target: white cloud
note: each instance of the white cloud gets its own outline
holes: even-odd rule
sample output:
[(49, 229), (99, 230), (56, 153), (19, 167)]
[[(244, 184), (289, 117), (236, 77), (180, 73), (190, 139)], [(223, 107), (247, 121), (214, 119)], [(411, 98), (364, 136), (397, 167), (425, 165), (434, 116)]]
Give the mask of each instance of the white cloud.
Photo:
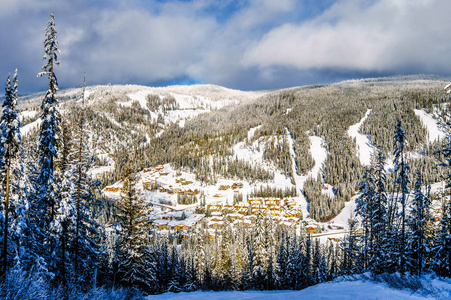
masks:
[(299, 69), (323, 68), (381, 72), (385, 71), (406, 70), (412, 69), (416, 71), (425, 72), (443, 71), (451, 65), (451, 58), (448, 51), (451, 47), (449, 13), (451, 9), (451, 3), (442, 1), (414, 1), (400, 0), (396, 1), (384, 0), (374, 1), (368, 6), (362, 6), (360, 1), (340, 1), (322, 14), (312, 20), (298, 24), (285, 24), (271, 30), (260, 40), (248, 49), (243, 58), (243, 64), (250, 66), (257, 66), (263, 68), (273, 66), (295, 67)]
[[(235, 88), (270, 88), (333, 80), (349, 72), (353, 74), (416, 73), (449, 74), (451, 63), (450, 51), (451, 47), (449, 14), (451, 2), (436, 0), (374, 0), (370, 1), (340, 0), (325, 10), (312, 0), (239, 0), (148, 1), (136, 0), (94, 1), (90, 0), (65, 1), (54, 0), (0, 1), (0, 27), (9, 29), (0, 32), (0, 38), (3, 42), (0, 53), (4, 59), (0, 63), (0, 68), (9, 71), (19, 68), (21, 84), (27, 89), (46, 89), (46, 80), (35, 78), (42, 65), (44, 30), (50, 14), (54, 10), (61, 52), (61, 65), (56, 71), (61, 86), (79, 86), (86, 70), (89, 83), (146, 83), (186, 77), (203, 78), (205, 82), (220, 84)], [(313, 74), (311, 70), (326, 70), (330, 79), (323, 79), (324, 74)]]

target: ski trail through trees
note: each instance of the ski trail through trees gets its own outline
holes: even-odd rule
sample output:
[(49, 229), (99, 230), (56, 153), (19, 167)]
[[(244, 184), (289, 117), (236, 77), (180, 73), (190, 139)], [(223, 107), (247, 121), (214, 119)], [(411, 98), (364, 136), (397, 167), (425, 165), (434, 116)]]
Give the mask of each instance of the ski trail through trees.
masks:
[(316, 178), (321, 171), (321, 167), (327, 157), (327, 151), (322, 145), (322, 138), (315, 136), (310, 136), (310, 152), (315, 162), (315, 164), (311, 171), (308, 172), (307, 176), (297, 175), (296, 159), (296, 155), (294, 149), (293, 141), (291, 132), (286, 128), (292, 163), (292, 177), (297, 190), (302, 212), (304, 218), (308, 216), (308, 203), (302, 192), (305, 183), (308, 177)]
[(428, 132), (428, 136), (427, 137), (428, 143), (433, 143), (431, 142), (442, 140), (446, 138), (446, 134), (439, 126), (436, 120), (433, 116), (433, 115), (426, 112), (427, 111), (415, 109), (414, 111), (415, 113), (420, 119), (422, 123), (426, 128)]
[(359, 157), (360, 161), (363, 166), (368, 166), (371, 162), (371, 157), (374, 150), (371, 145), (370, 136), (364, 135), (360, 133), (361, 126), (368, 117), (372, 109), (368, 109), (364, 117), (360, 121), (360, 122), (350, 126), (348, 130), (348, 135), (353, 138), (355, 138), (356, 144), (356, 150)]

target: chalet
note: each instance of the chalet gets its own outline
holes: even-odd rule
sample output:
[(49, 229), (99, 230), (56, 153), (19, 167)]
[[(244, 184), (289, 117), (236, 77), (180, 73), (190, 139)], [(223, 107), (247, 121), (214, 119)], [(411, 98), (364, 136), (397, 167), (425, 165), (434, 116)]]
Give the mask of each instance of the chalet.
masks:
[(309, 234), (318, 233), (318, 226), (314, 224), (307, 224), (309, 225), (305, 225), (307, 226), (305, 227), (307, 231)]
[(220, 204), (211, 204), (207, 205), (207, 208), (211, 211), (218, 211), (222, 210), (222, 205)]
[(208, 227), (214, 229), (221, 229), (224, 225), (225, 224), (221, 221), (211, 221), (208, 223)]
[(247, 220), (252, 221), (250, 222), (255, 223), (257, 217), (254, 215), (248, 215), (250, 216), (245, 216), (244, 219)]
[(253, 198), (255, 199), (248, 199), (248, 203), (252, 205), (253, 204), (261, 204), (259, 205), (263, 204), (263, 199), (257, 199)]
[(217, 211), (215, 211), (211, 213), (211, 220), (214, 221), (223, 221), (223, 217), (221, 212)]
[(295, 210), (289, 210), (291, 211), (286, 212), (285, 216), (288, 218), (294, 217), (295, 218), (299, 218), (301, 213), (299, 212), (301, 211)]
[(242, 208), (238, 209), (237, 213), (239, 214), (246, 215), (247, 215), (248, 209), (249, 208)]
[(243, 219), (243, 215), (236, 213), (232, 213), (230, 214), (229, 214), (226, 216), (229, 221), (240, 220), (241, 220)]
[(281, 214), (280, 211), (274, 210), (272, 211), (270, 211), (270, 212), (272, 216), (277, 216), (278, 218)]
[(180, 183), (185, 186), (186, 185), (192, 184), (194, 182), (190, 181), (184, 181)]
[(240, 189), (244, 187), (244, 184), (240, 182), (236, 182), (238, 183), (233, 183), (232, 187), (231, 188), (235, 190), (236, 189)]
[(222, 191), (228, 190), (230, 187), (229, 185), (220, 185), (219, 190)]
[(270, 207), (269, 209), (271, 212), (276, 211), (281, 212), (281, 207), (279, 206), (272, 206), (274, 207)]
[(277, 205), (275, 200), (273, 199), (269, 199), (265, 201), (265, 204), (268, 206), (273, 206)]
[(174, 227), (174, 229), (178, 230), (182, 230), (186, 231), (188, 228), (188, 226), (184, 224), (176, 224)]
[(250, 227), (252, 226), (252, 222), (249, 220), (238, 220), (233, 224), (240, 225), (246, 227)]
[(105, 192), (119, 192), (121, 189), (121, 187), (105, 187)]

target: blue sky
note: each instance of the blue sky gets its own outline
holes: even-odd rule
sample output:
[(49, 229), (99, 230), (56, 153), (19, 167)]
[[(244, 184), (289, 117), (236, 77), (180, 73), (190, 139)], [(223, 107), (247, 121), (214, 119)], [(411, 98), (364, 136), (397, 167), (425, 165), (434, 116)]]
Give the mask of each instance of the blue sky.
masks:
[(42, 91), (47, 88), (46, 79), (36, 77), (42, 66), (44, 30), (51, 12), (54, 12), (61, 54), (61, 65), (56, 70), (61, 88), (80, 86), (86, 71), (88, 84), (138, 84), (153, 85), (210, 83), (243, 90), (272, 89), (303, 85), (334, 82), (346, 79), (389, 75), (428, 74), (447, 76), (451, 75), (451, 24), (450, 18), (451, 1), (431, 0), (274, 0), (168, 0), (1, 0), (0, 5), (0, 79), (19, 68), (20, 92)]

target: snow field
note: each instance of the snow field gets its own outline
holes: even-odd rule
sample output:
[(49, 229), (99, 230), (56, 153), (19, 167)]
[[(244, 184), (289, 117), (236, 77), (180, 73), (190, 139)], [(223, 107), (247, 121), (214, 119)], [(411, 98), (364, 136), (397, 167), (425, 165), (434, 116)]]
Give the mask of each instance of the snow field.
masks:
[(32, 130), (37, 128), (41, 125), (42, 121), (40, 118), (35, 121), (26, 125), (21, 127), (20, 130), (21, 135), (23, 136), (27, 134)]
[(364, 117), (360, 121), (360, 122), (350, 126), (348, 130), (348, 135), (351, 137), (356, 139), (356, 149), (359, 156), (360, 161), (363, 166), (368, 166), (371, 162), (371, 157), (374, 151), (373, 147), (371, 145), (370, 136), (364, 135), (360, 133), (361, 126), (368, 117), (372, 109), (369, 109), (366, 113)]
[(328, 154), (326, 149), (322, 146), (323, 140), (323, 138), (315, 136), (310, 136), (309, 138), (311, 143), (310, 152), (315, 162), (315, 164), (312, 170), (308, 173), (307, 177), (311, 177), (315, 179), (317, 178), (318, 174), (320, 174), (321, 170), (321, 168), (326, 159)]
[(428, 132), (428, 134), (427, 139), (428, 143), (433, 143), (431, 142), (442, 140), (446, 138), (446, 135), (444, 131), (438, 126), (437, 121), (433, 116), (433, 115), (428, 113), (423, 110), (419, 110), (415, 109), (414, 111), (415, 113), (420, 119), (422, 123), (426, 128)]
[(385, 283), (362, 280), (356, 280), (348, 281), (342, 278), (338, 278), (337, 280), (312, 286), (302, 290), (296, 291), (228, 291), (219, 292), (207, 291), (199, 291), (191, 293), (166, 293), (159, 295), (148, 296), (146, 300), (157, 300), (161, 299), (170, 300), (202, 300), (206, 299), (227, 300), (253, 300), (251, 299), (266, 300), (305, 299), (326, 300), (347, 300), (351, 299), (356, 300), (396, 299), (403, 300), (438, 299), (450, 299), (451, 295), (451, 284), (449, 280), (422, 278), (423, 286), (428, 286), (432, 291), (428, 293), (414, 292), (407, 289), (397, 289), (391, 288)]

